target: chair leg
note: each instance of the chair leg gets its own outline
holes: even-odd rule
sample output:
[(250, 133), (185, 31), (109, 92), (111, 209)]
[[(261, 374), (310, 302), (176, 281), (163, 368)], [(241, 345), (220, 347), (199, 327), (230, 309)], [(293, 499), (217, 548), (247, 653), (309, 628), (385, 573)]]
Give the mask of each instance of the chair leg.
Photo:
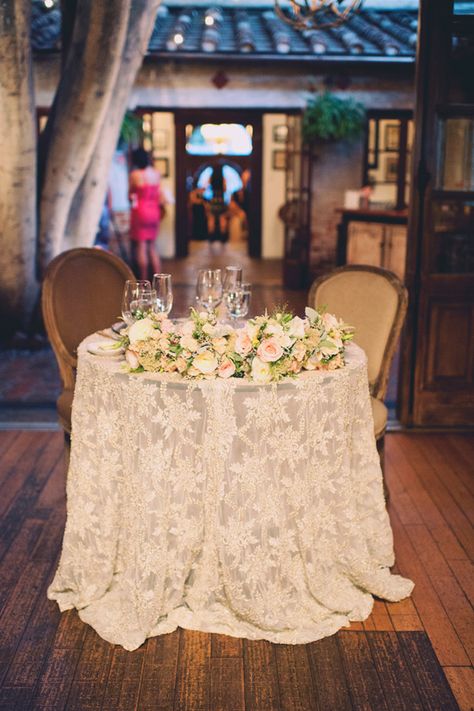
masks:
[(384, 494), (386, 502), (388, 503), (390, 497), (389, 490), (387, 486), (385, 477), (384, 456), (384, 434), (376, 441), (377, 449), (379, 454), (380, 462), (383, 478), (383, 482)]

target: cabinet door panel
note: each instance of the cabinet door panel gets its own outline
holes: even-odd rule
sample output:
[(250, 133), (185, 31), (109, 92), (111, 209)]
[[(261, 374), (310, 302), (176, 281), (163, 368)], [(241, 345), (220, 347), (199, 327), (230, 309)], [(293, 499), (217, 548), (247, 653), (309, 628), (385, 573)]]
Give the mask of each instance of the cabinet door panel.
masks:
[(371, 223), (359, 222), (351, 222), (348, 227), (347, 256), (347, 264), (363, 264), (375, 266), (381, 266), (382, 262), (382, 249), (384, 234), (384, 229), (383, 225)]

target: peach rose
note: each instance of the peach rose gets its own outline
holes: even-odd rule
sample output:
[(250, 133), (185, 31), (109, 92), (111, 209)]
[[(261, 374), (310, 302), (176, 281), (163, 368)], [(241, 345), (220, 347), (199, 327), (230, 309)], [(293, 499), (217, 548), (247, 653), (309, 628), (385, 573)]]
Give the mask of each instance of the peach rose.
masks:
[(134, 351), (130, 349), (127, 349), (125, 353), (125, 357), (126, 361), (130, 367), (130, 368), (134, 370), (139, 367), (140, 363), (139, 364), (138, 354)]
[(252, 349), (252, 343), (251, 339), (246, 331), (239, 331), (236, 338), (235, 343), (235, 351), (240, 355), (245, 357), (249, 354)]
[(260, 359), (262, 361), (266, 363), (274, 362), (280, 359), (283, 354), (283, 348), (274, 337), (263, 340), (257, 350), (257, 355)]
[(218, 376), (226, 379), (233, 376), (235, 372), (235, 366), (233, 362), (229, 359), (224, 359), (221, 363), (218, 368)]

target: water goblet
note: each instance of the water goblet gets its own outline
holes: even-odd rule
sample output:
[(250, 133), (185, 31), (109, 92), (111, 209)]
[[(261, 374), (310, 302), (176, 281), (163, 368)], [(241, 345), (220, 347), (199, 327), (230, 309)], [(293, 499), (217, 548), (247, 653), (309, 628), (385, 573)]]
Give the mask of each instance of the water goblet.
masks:
[(232, 292), (229, 292), (227, 298), (226, 303), (229, 314), (234, 322), (236, 324), (248, 314), (251, 295), (251, 284), (247, 283), (243, 283)]
[(200, 306), (210, 313), (218, 307), (222, 300), (222, 286), (221, 271), (220, 269), (212, 270), (203, 269), (198, 271), (197, 288), (197, 300)]
[(125, 322), (128, 326), (132, 325), (137, 319), (141, 317), (142, 307), (147, 308), (147, 297), (149, 303), (151, 298), (151, 283), (147, 280), (127, 280), (124, 287), (122, 299), (122, 316)]
[(156, 292), (156, 301), (154, 307), (154, 312), (157, 314), (163, 314), (168, 316), (172, 308), (173, 304), (172, 279), (170, 274), (161, 273), (153, 274), (153, 288)]

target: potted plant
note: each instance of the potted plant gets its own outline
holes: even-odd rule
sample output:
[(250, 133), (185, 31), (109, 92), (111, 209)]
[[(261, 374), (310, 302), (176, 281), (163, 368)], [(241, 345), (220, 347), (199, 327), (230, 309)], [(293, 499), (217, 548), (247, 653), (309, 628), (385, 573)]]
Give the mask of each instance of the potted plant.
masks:
[(362, 105), (351, 98), (341, 99), (328, 91), (311, 98), (308, 102), (303, 117), (302, 131), (304, 143), (310, 146), (320, 143), (348, 140), (356, 138), (362, 133), (365, 123), (366, 112)]

